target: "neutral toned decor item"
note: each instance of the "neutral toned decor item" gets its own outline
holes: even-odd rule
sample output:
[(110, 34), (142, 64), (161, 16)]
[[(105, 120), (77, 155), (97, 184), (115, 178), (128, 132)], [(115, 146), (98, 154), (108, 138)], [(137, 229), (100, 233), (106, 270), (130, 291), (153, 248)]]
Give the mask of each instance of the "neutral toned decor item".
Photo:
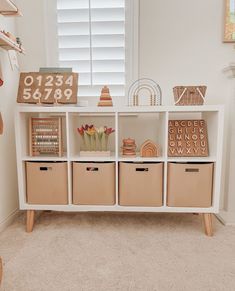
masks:
[(110, 156), (111, 152), (108, 148), (108, 143), (110, 134), (112, 134), (115, 130), (106, 126), (100, 127), (98, 128), (93, 125), (90, 125), (86, 124), (77, 129), (78, 132), (82, 138), (83, 142), (80, 153), (80, 156)]
[(123, 139), (122, 154), (124, 156), (135, 156), (136, 154), (136, 146), (135, 139), (127, 138), (128, 139)]
[(52, 205), (64, 205), (68, 204), (68, 189), (67, 166), (67, 162), (26, 162), (27, 197), (27, 204)]
[[(96, 107), (58, 106), (50, 107), (21, 105), (16, 107), (15, 116), (15, 125), (19, 198), (19, 209), (27, 211), (27, 231), (32, 231), (34, 223), (34, 213), (43, 210), (73, 212), (116, 212), (167, 213), (199, 213), (203, 218), (206, 235), (212, 235), (212, 215), (218, 213), (220, 208), (223, 152), (224, 106), (220, 105), (186, 106), (179, 107), (171, 106), (152, 107), (148, 106), (137, 108), (127, 106), (106, 108)], [(208, 128), (210, 152), (209, 156), (185, 156), (168, 157), (168, 122), (173, 119), (181, 121), (182, 115), (189, 120), (205, 120)], [(199, 180), (199, 186), (204, 192), (201, 174), (213, 165), (213, 179), (210, 185), (212, 188), (211, 207), (168, 206), (168, 190), (167, 186), (171, 175), (170, 163), (186, 166), (179, 177), (183, 186), (186, 175), (192, 178), (194, 183)], [(30, 117), (37, 117), (51, 116), (63, 116), (63, 143), (67, 149), (67, 154), (61, 157), (54, 155), (32, 157), (28, 156), (28, 121)], [(112, 147), (113, 152), (112, 156), (82, 156), (78, 155), (80, 140), (77, 135), (76, 125), (80, 122), (89, 124), (92, 120), (98, 123), (112, 125), (115, 131)], [(128, 136), (131, 132), (136, 135), (143, 121), (146, 127), (146, 131), (141, 131), (139, 138), (150, 137), (161, 145), (161, 157), (142, 157), (134, 155), (122, 155), (120, 148), (123, 137)], [(35, 182), (30, 178), (34, 185), (40, 181), (37, 187), (42, 196), (39, 204), (32, 204), (27, 202), (27, 185), (28, 175), (26, 171), (26, 162), (35, 163), (35, 168), (41, 163), (42, 170), (37, 169), (38, 174), (33, 176), (37, 178)], [(89, 204), (75, 204), (73, 188), (73, 178), (74, 172), (73, 163), (83, 164), (82, 176), (77, 178), (77, 191), (81, 190), (78, 184), (82, 183), (84, 192), (89, 190)], [(115, 170), (114, 178), (114, 204), (102, 204), (101, 200), (111, 199), (111, 195), (107, 197), (105, 193), (110, 193), (110, 174), (113, 170), (108, 170), (107, 178), (95, 178), (105, 165), (113, 162)], [(63, 193), (66, 197), (68, 204), (57, 204), (54, 199), (50, 204), (44, 204), (49, 202), (45, 196), (54, 188), (54, 181), (66, 184)], [(128, 180), (137, 181), (136, 185), (130, 181), (130, 187), (125, 196), (129, 205), (120, 205), (120, 195), (122, 180), (129, 184)], [(64, 162), (64, 178), (59, 177), (53, 178), (54, 170), (50, 167), (55, 167), (58, 162)], [(157, 198), (145, 189), (157, 189), (154, 185), (156, 178), (159, 187), (162, 182), (162, 195), (158, 191)], [(157, 168), (155, 173), (160, 171), (163, 177), (159, 179), (160, 175), (154, 174), (154, 178), (147, 180), (148, 173), (152, 171), (149, 165)], [(50, 182), (52, 188), (40, 189), (49, 175), (51, 175)], [(197, 192), (198, 200), (194, 196), (196, 186), (191, 193), (195, 203), (201, 203), (201, 194)], [(155, 123), (152, 118), (153, 113), (161, 116)], [(162, 206), (142, 206), (143, 204), (150, 205), (158, 201)], [(122, 163), (125, 163), (126, 170), (123, 178)], [(95, 195), (94, 189), (99, 190), (100, 198)], [(138, 197), (128, 195), (135, 192), (140, 193)], [(147, 181), (144, 186), (140, 185), (139, 180)], [(178, 177), (175, 182), (176, 188), (180, 181)], [(190, 169), (192, 164), (196, 164), (196, 169)], [(80, 198), (84, 201), (85, 197), (82, 192)], [(83, 176), (86, 175), (86, 183), (83, 183)], [(162, 197), (162, 203), (157, 200)], [(144, 192), (149, 193), (146, 197)], [(206, 196), (208, 200), (208, 191)], [(143, 177), (138, 179), (135, 177)], [(134, 125), (136, 130), (133, 130)]]
[(205, 95), (207, 87), (205, 86), (177, 86), (173, 88), (174, 97), (175, 101), (175, 105), (184, 105), (182, 106), (188, 105), (192, 105), (190, 106), (197, 105), (203, 105), (205, 100)]
[(99, 163), (85, 163), (73, 162), (73, 203), (80, 205), (115, 205), (115, 162)]
[(110, 95), (110, 91), (108, 87), (106, 86), (105, 85), (102, 89), (101, 93), (100, 100), (98, 103), (98, 106), (113, 106), (113, 104), (112, 99)]
[(30, 73), (21, 73), (20, 77), (17, 101), (19, 103), (31, 103), (35, 104), (39, 103), (52, 104), (77, 104), (78, 78), (78, 73), (44, 73), (32, 72)]
[(205, 120), (169, 120), (168, 127), (168, 157), (205, 157), (209, 155), (208, 145), (207, 128)]
[(225, 6), (225, 12), (224, 31), (224, 42), (235, 42), (235, 1), (233, 0), (224, 0)]
[(142, 97), (139, 95), (143, 94), (144, 96), (143, 98), (149, 100), (148, 105), (152, 106), (161, 105), (162, 101), (162, 94), (160, 86), (154, 81), (151, 79), (146, 78), (142, 78), (142, 79), (137, 80), (130, 86), (128, 94), (128, 105), (131, 106), (135, 106), (146, 105), (141, 103), (141, 101)]
[(62, 117), (53, 117), (49, 118), (29, 118), (29, 151), (30, 156), (51, 155), (56, 155), (60, 157), (63, 155), (62, 136)]
[(127, 206), (162, 206), (163, 200), (163, 163), (131, 163), (121, 162), (119, 166), (120, 175), (119, 188), (119, 199), (120, 205)]
[(141, 145), (140, 150), (140, 156), (143, 157), (160, 157), (161, 153), (160, 152), (160, 147), (152, 141), (151, 140), (147, 140)]
[(4, 134), (3, 133), (3, 121), (2, 116), (0, 111), (0, 135)]
[(168, 172), (167, 195), (167, 205), (171, 207), (211, 207), (212, 203), (212, 196), (213, 174), (213, 163), (198, 164), (196, 163), (168, 163)]

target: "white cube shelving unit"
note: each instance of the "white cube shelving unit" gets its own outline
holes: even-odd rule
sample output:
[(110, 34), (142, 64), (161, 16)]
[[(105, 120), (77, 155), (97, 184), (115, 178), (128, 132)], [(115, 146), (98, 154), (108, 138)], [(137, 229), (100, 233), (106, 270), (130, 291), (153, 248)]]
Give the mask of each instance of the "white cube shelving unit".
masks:
[[(174, 106), (112, 107), (103, 108), (97, 107), (57, 106), (18, 105), (16, 111), (15, 120), (18, 174), (19, 192), (20, 209), (25, 210), (44, 210), (67, 211), (98, 211), (141, 212), (160, 212), (205, 213), (218, 213), (219, 209), (221, 177), (223, 141), (224, 113), (223, 105), (186, 106)], [(167, 207), (167, 162), (214, 162), (213, 195), (212, 206), (208, 208), (176, 207)], [(159, 207), (145, 207), (119, 206), (118, 201), (118, 163), (122, 161), (143, 162), (164, 162), (164, 189), (163, 206)], [(116, 204), (111, 206), (77, 205), (72, 205), (72, 169), (71, 164), (75, 161), (99, 162), (106, 161), (112, 161), (116, 163)], [(35, 205), (27, 204), (26, 197), (26, 188), (25, 165), (25, 161), (66, 161), (68, 164), (68, 205)], [(168, 120), (172, 119), (205, 119), (207, 123), (209, 148), (209, 157), (168, 157), (167, 153), (168, 145)], [(63, 136), (65, 153), (63, 157), (29, 157), (28, 152), (28, 118), (34, 116), (41, 117), (58, 115), (63, 117)], [(79, 154), (81, 138), (75, 129), (85, 123), (94, 124), (96, 127), (106, 125), (115, 129), (115, 133), (110, 136), (110, 148), (112, 152), (111, 157), (80, 157)], [(135, 138), (138, 147), (147, 139), (151, 139), (160, 145), (162, 150), (161, 157), (152, 158), (132, 157), (123, 157), (120, 152), (120, 148), (122, 143), (122, 139), (129, 137)]]

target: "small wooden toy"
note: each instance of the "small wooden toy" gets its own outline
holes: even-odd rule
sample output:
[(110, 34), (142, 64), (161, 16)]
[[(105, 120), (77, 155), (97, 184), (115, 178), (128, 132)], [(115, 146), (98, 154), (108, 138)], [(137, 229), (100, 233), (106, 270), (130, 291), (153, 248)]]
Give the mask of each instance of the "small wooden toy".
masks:
[(126, 139), (123, 139), (122, 154), (125, 156), (135, 156), (136, 154), (136, 147), (135, 140), (130, 138)]
[(26, 103), (39, 104), (43, 103), (48, 104), (77, 104), (78, 78), (78, 73), (66, 72), (60, 73), (56, 73), (52, 72), (50, 73), (32, 72), (27, 73), (21, 73), (20, 76), (18, 93), (17, 100), (18, 103)]
[[(148, 105), (151, 106), (161, 105), (162, 100), (162, 94), (160, 86), (154, 81), (148, 78), (144, 78), (136, 80), (131, 86), (130, 86), (128, 94), (128, 100), (129, 106), (141, 106), (145, 104), (140, 104), (140, 99), (147, 99), (149, 100)], [(147, 96), (145, 96), (146, 92), (147, 92)], [(141, 97), (141, 95), (145, 95), (144, 96)]]
[(152, 141), (151, 140), (147, 140), (141, 145), (140, 152), (140, 156), (143, 157), (159, 157), (161, 155), (160, 151), (160, 147)]
[(47, 118), (29, 118), (29, 146), (30, 156), (51, 155), (53, 156), (56, 155), (60, 157), (63, 155), (62, 136), (62, 117), (49, 117)]
[(100, 101), (98, 102), (98, 106), (113, 106), (112, 97), (110, 95), (110, 91), (108, 87), (106, 86), (104, 86), (101, 91)]
[(168, 157), (207, 157), (209, 154), (208, 142), (207, 129), (206, 121), (199, 119), (197, 120), (169, 120), (168, 131)]

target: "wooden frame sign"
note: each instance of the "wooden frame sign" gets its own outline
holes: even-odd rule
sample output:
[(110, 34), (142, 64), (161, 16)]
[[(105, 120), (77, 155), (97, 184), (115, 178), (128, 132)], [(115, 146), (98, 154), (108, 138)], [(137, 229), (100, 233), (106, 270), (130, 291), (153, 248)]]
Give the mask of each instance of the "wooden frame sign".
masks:
[(169, 120), (168, 131), (168, 157), (201, 157), (209, 155), (208, 145), (207, 128), (205, 120)]
[(235, 42), (235, 0), (224, 0), (225, 10), (225, 16), (224, 33), (224, 42)]
[(52, 104), (56, 103), (67, 104), (77, 104), (78, 78), (78, 73), (44, 73), (32, 72), (30, 73), (21, 73), (20, 76), (18, 93), (17, 100), (18, 103), (31, 103), (35, 104), (39, 103)]

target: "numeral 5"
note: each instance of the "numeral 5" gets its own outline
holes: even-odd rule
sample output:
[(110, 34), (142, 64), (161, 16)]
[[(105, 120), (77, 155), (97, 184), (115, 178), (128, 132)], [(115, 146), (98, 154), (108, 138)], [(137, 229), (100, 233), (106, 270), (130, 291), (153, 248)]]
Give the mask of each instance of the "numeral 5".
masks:
[(25, 88), (23, 91), (23, 99), (25, 100), (29, 100), (31, 97), (31, 88)]

